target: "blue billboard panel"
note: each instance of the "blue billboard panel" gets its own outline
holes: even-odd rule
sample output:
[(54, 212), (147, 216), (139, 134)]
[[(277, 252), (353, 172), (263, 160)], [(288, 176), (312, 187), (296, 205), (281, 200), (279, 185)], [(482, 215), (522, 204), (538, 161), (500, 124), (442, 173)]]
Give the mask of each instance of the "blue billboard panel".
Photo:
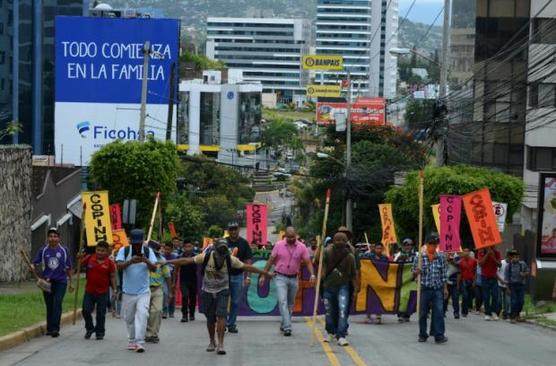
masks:
[(56, 58), (56, 102), (111, 103), (140, 103), (143, 68), (143, 49), (146, 41), (150, 42), (152, 52), (147, 70), (148, 80), (147, 104), (167, 104), (169, 96), (170, 72), (172, 63), (178, 64), (179, 30), (179, 21), (174, 19), (124, 19), (89, 17), (77, 17), (57, 16), (56, 21), (56, 42), (55, 46)]

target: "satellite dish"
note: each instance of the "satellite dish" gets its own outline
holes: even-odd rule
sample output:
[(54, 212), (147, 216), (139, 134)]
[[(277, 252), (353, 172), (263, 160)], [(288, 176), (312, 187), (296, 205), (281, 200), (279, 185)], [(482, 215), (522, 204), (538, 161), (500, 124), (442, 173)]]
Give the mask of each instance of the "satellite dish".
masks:
[(102, 3), (101, 3), (94, 7), (95, 10), (106, 11), (110, 11), (114, 9), (108, 4)]

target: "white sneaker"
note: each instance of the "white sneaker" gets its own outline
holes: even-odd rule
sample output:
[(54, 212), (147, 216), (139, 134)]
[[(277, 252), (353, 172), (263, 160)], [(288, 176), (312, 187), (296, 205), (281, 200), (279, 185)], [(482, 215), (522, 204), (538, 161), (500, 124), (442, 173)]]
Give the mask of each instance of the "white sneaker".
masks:
[(340, 339), (339, 337), (337, 344), (340, 346), (348, 346), (349, 344), (349, 343), (345, 338), (341, 337)]
[(492, 316), (492, 320), (497, 321), (499, 320), (499, 318), (496, 313), (493, 313)]
[(323, 341), (327, 343), (332, 343), (334, 340), (335, 339), (335, 335), (331, 334), (329, 334), (325, 332), (325, 335)]
[(491, 321), (492, 320), (491, 316), (487, 315), (485, 315), (484, 320), (487, 321)]

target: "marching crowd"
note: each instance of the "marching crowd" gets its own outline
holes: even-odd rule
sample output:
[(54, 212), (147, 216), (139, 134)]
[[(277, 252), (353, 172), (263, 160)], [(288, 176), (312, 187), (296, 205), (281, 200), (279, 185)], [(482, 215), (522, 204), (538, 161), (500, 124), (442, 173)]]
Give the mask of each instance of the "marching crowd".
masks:
[[(411, 239), (404, 239), (400, 248), (393, 246), (391, 255), (386, 255), (383, 244), (351, 244), (352, 234), (346, 227), (340, 227), (325, 243), (321, 252), (316, 240), (311, 240), (307, 245), (299, 239), (293, 227), (287, 227), (283, 238), (273, 245), (264, 270), (251, 265), (254, 249), (260, 249), (239, 236), (239, 223), (233, 222), (228, 225), (228, 237), (215, 239), (212, 245), (202, 249), (195, 241), (176, 238), (164, 244), (152, 241), (146, 242), (143, 230), (134, 229), (129, 232), (129, 245), (111, 253), (107, 242), (98, 242), (94, 253), (77, 255), (87, 274), (82, 310), (85, 326), (85, 340), (94, 336), (99, 340), (104, 339), (106, 313), (110, 307), (114, 317), (122, 317), (126, 324), (128, 336), (128, 351), (145, 352), (145, 343), (158, 343), (162, 319), (174, 318), (176, 307), (175, 294), (178, 287), (181, 293), (181, 323), (194, 321), (198, 297), (200, 311), (206, 318), (209, 341), (206, 351), (225, 355), (224, 333), (239, 333), (237, 325), (238, 306), (246, 286), (250, 285), (249, 272), (259, 273), (259, 286), (270, 280), (275, 281), (281, 318), (280, 332), (287, 337), (292, 335), (292, 313), (302, 266), (308, 270), (312, 285), (316, 280), (316, 270), (322, 257), (321, 294), (325, 309), (325, 341), (347, 346), (349, 310), (360, 289), (361, 258), (382, 262), (411, 263), (414, 278), (420, 277), (419, 342), (425, 342), (430, 335), (438, 343), (446, 343), (444, 319), (451, 303), (454, 318), (467, 317), (470, 312), (484, 312), (484, 320), (508, 319), (512, 322), (521, 321), (520, 315), (524, 301), (524, 288), (530, 269), (515, 250), (508, 251), (504, 259), (495, 247), (472, 251), (466, 248), (461, 253), (442, 253), (438, 251), (439, 237), (434, 234), (428, 236), (420, 254)], [(62, 302), (66, 289), (72, 291), (71, 282), (72, 264), (68, 249), (60, 244), (60, 235), (55, 227), (48, 230), (48, 243), (36, 253), (32, 262), (37, 268), (41, 265), (41, 277), (50, 283), (50, 291), (43, 291), (47, 312), (47, 335), (59, 337)], [(410, 322), (410, 313), (398, 313), (398, 322)], [(382, 323), (381, 314), (368, 314), (373, 323)], [(202, 275), (199, 290), (197, 275)], [(427, 330), (428, 317), (432, 323)]]

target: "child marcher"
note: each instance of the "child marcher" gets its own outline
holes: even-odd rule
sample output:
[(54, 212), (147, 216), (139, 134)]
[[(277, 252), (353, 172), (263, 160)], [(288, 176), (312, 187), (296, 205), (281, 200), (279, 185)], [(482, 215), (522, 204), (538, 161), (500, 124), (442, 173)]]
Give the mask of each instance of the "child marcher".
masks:
[(511, 298), (511, 312), (510, 316), (512, 324), (513, 323), (524, 320), (520, 316), (524, 303), (524, 292), (526, 280), (530, 272), (528, 265), (524, 261), (520, 260), (519, 254), (516, 249), (509, 252), (510, 258), (510, 262), (506, 268), (505, 275), (505, 280), (507, 283)]

